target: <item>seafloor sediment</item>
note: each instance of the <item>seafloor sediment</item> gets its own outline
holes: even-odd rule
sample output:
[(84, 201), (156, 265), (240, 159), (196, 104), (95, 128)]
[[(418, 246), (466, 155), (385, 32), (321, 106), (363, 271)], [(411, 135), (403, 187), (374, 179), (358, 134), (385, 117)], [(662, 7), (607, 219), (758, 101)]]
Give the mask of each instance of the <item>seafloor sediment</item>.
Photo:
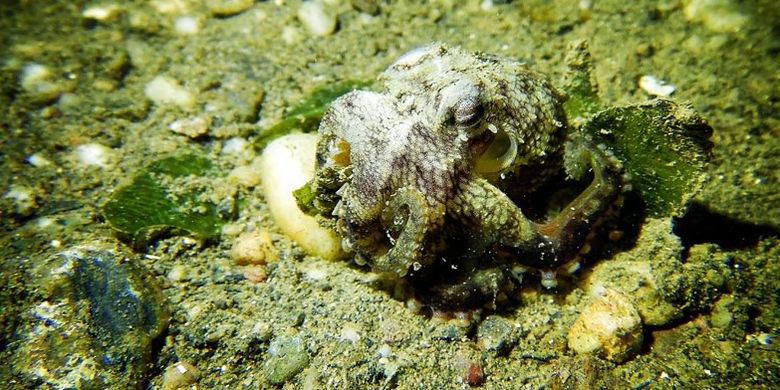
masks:
[[(0, 381), (13, 388), (132, 387), (172, 388), (197, 384), (199, 388), (451, 388), (479, 385), (489, 388), (770, 388), (780, 386), (780, 295), (778, 285), (780, 242), (780, 86), (777, 67), (780, 8), (774, 1), (693, 0), (647, 1), (436, 1), (421, 7), (417, 2), (337, 1), (164, 0), (149, 2), (4, 2), (0, 7), (0, 123), (3, 133), (0, 143)], [(443, 321), (418, 308), (379, 276), (348, 261), (327, 261), (308, 255), (277, 230), (262, 195), (253, 140), (316, 87), (347, 79), (370, 80), (400, 54), (434, 40), (526, 61), (560, 87), (563, 82), (567, 44), (581, 38), (589, 41), (600, 98), (609, 106), (646, 102), (660, 89), (648, 87), (646, 75), (674, 87), (671, 99), (689, 102), (714, 128), (709, 178), (684, 217), (673, 219), (639, 218), (623, 245), (615, 245), (549, 291), (531, 277), (514, 303), (472, 322)], [(129, 238), (109, 226), (103, 206), (152, 162), (182, 152), (204, 157), (210, 167), (198, 178), (169, 180), (174, 200), (196, 191), (192, 209), (213, 203), (216, 217), (227, 221), (216, 236), (170, 235)], [(570, 350), (566, 337), (581, 312), (606, 288), (618, 290), (640, 310), (642, 345), (625, 360)], [(263, 267), (230, 252), (239, 235), (258, 231)]]

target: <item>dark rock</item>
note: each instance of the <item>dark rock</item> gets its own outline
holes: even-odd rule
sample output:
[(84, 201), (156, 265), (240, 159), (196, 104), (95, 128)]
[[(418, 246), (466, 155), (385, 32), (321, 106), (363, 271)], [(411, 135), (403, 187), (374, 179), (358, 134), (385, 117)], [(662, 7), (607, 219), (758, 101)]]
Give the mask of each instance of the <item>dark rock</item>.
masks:
[(154, 353), (154, 341), (162, 335), (170, 320), (170, 312), (157, 283), (136, 258), (112, 250), (77, 247), (51, 257), (32, 270), (40, 297), (32, 302), (22, 316), (16, 335), (20, 346), (13, 352), (12, 361), (15, 373), (32, 383), (57, 388), (144, 388)]
[(292, 336), (276, 338), (271, 342), (268, 352), (270, 356), (265, 364), (265, 374), (267, 381), (275, 385), (279, 385), (283, 384), (300, 372), (309, 365), (310, 359), (305, 344), (299, 337)]
[(477, 342), (480, 347), (487, 352), (495, 356), (508, 354), (518, 341), (519, 337), (519, 333), (517, 328), (502, 317), (491, 315), (486, 318), (479, 326), (477, 330)]

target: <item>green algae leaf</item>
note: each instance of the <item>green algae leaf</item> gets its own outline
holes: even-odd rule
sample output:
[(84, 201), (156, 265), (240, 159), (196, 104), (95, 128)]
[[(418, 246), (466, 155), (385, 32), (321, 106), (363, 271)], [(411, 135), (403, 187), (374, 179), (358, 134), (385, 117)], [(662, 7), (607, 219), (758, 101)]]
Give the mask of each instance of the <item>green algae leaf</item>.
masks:
[(570, 42), (565, 60), (567, 64), (568, 70), (566, 75), (564, 89), (568, 99), (563, 103), (564, 110), (570, 122), (579, 123), (602, 109), (603, 105), (599, 98), (597, 84), (592, 74), (592, 64), (591, 55), (589, 51), (587, 40), (580, 40)]
[(666, 99), (657, 99), (648, 102), (624, 107), (612, 107), (597, 113), (584, 124), (582, 129), (593, 137), (597, 143), (606, 144), (623, 163), (625, 171), (629, 174), (631, 187), (639, 192), (649, 215), (655, 217), (683, 215), (690, 200), (701, 188), (705, 178), (704, 169), (709, 157), (712, 145), (709, 139), (713, 130), (702, 117), (689, 105), (682, 105)]
[(311, 187), (311, 181), (304, 185), (293, 192), (294, 197), (296, 198), (296, 202), (300, 210), (306, 214), (314, 216), (320, 213), (320, 211), (315, 205), (315, 195)]
[(156, 160), (135, 176), (130, 184), (116, 190), (101, 209), (108, 224), (122, 236), (129, 238), (138, 246), (143, 246), (151, 235), (161, 231), (167, 231), (176, 234), (189, 234), (200, 240), (206, 240), (217, 235), (225, 221), (213, 203), (199, 200), (196, 192), (173, 193), (170, 187), (170, 179), (182, 178), (192, 175), (197, 176), (204, 175), (211, 167), (210, 161), (204, 157), (192, 154), (183, 154)]
[(308, 96), (286, 112), (282, 120), (278, 122), (270, 128), (264, 130), (253, 142), (254, 146), (256, 150), (262, 150), (271, 140), (296, 130), (303, 132), (312, 132), (317, 130), (321, 117), (332, 101), (344, 94), (351, 91), (370, 87), (372, 82), (356, 80), (345, 80), (325, 85), (316, 89)]

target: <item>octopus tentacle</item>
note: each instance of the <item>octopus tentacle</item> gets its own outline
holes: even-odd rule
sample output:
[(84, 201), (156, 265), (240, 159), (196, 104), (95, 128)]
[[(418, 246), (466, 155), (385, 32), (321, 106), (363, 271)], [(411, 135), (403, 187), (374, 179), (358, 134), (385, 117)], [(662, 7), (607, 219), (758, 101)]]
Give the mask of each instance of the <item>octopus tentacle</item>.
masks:
[[(444, 206), (439, 203), (429, 204), (420, 190), (410, 186), (401, 188), (391, 195), (381, 215), (382, 224), (385, 228), (390, 245), (386, 252), (372, 255), (362, 250), (359, 245), (355, 245), (357, 253), (368, 258), (374, 269), (384, 272), (391, 272), (401, 276), (406, 275), (410, 267), (417, 267), (429, 264), (434, 258), (426, 251), (425, 244), (429, 234), (436, 231), (442, 225), (444, 213)], [(350, 208), (346, 207), (346, 219), (348, 230), (354, 229), (350, 223)]]
[(576, 159), (580, 160), (579, 164), (588, 164), (593, 172), (593, 180), (590, 185), (571, 202), (553, 219), (545, 223), (537, 224), (536, 229), (547, 237), (553, 244), (559, 260), (554, 266), (560, 265), (576, 256), (583, 245), (588, 234), (599, 220), (607, 208), (616, 200), (622, 189), (622, 168), (620, 163), (607, 151), (602, 147), (594, 145), (588, 139), (582, 139), (575, 143), (570, 143), (566, 149), (567, 159), (570, 164)]
[(521, 248), (531, 251), (544, 241), (531, 220), (527, 218), (511, 199), (498, 188), (482, 177), (475, 177), (468, 180), (461, 181), (458, 193), (451, 203), (451, 212), (465, 223), (475, 226), (477, 231), (482, 231), (483, 239), (489, 242), (499, 243), (510, 247)]

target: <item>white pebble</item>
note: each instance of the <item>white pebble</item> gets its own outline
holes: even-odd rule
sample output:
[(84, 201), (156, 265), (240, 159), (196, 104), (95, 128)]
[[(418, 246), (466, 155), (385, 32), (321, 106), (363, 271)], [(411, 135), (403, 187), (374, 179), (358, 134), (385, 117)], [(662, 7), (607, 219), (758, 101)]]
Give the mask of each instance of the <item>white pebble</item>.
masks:
[(187, 136), (191, 138), (196, 138), (207, 133), (209, 128), (210, 122), (209, 118), (197, 117), (192, 117), (175, 120), (168, 125), (168, 128), (175, 133)]
[(221, 153), (228, 155), (239, 155), (244, 153), (248, 146), (248, 142), (244, 138), (238, 137), (233, 137), (224, 142)]
[(358, 325), (349, 322), (342, 325), (340, 336), (341, 339), (349, 341), (354, 343), (360, 340)]
[(39, 153), (34, 153), (26, 158), (26, 161), (31, 165), (38, 168), (49, 166), (51, 165), (51, 162)]
[(157, 76), (146, 84), (144, 91), (145, 95), (154, 102), (159, 105), (168, 105), (172, 104), (184, 109), (191, 107), (194, 103), (194, 98), (187, 89), (183, 87), (176, 81), (164, 76)]
[(27, 208), (35, 205), (35, 201), (34, 196), (32, 190), (26, 187), (19, 185), (13, 184), (15, 185), (11, 185), (7, 192), (4, 194), (4, 198), (11, 199), (17, 208)]
[(676, 89), (674, 85), (670, 85), (663, 82), (651, 75), (645, 75), (640, 78), (638, 82), (639, 87), (647, 93), (653, 96), (663, 97), (667, 97), (671, 95)]
[(195, 17), (189, 16), (181, 16), (175, 20), (174, 25), (174, 29), (178, 34), (185, 35), (193, 35), (198, 33), (200, 27), (198, 21)]
[(31, 63), (24, 66), (21, 71), (20, 78), (20, 84), (23, 90), (28, 93), (33, 100), (40, 103), (46, 103), (58, 98), (63, 89), (54, 81), (54, 73), (47, 67), (43, 65), (35, 63)]
[(94, 143), (89, 144), (84, 144), (76, 147), (75, 153), (78, 163), (84, 166), (97, 166), (103, 168), (107, 167), (110, 157), (111, 149), (102, 145)]
[(82, 13), (82, 17), (99, 21), (105, 21), (112, 18), (117, 14), (120, 9), (116, 4), (106, 4), (108, 5), (94, 6), (85, 9)]
[(34, 62), (23, 67), (21, 74), (21, 79), (20, 83), (23, 89), (29, 92), (34, 90), (37, 84), (43, 81), (48, 81), (52, 76), (52, 72), (45, 66)]
[(327, 10), (324, 5), (317, 1), (308, 1), (301, 4), (297, 14), (298, 17), (302, 23), (313, 35), (320, 36), (326, 36), (331, 34), (335, 31), (337, 20), (336, 15)]

